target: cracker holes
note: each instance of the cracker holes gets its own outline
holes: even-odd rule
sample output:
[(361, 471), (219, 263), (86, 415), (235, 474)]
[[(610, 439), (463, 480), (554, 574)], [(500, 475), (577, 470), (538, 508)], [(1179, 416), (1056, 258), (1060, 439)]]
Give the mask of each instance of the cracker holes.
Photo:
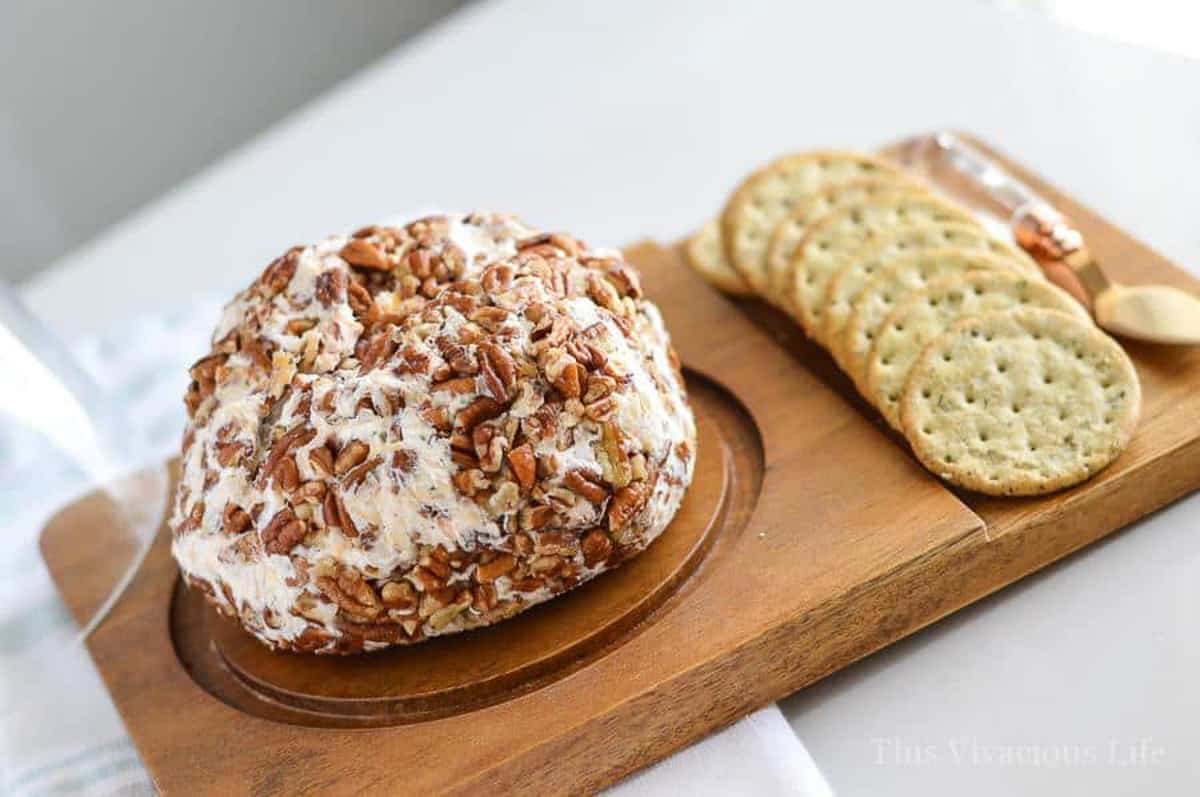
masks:
[(998, 372), (1002, 374), (1006, 373), (1008, 370), (1008, 363), (1004, 362), (999, 362), (996, 366)]

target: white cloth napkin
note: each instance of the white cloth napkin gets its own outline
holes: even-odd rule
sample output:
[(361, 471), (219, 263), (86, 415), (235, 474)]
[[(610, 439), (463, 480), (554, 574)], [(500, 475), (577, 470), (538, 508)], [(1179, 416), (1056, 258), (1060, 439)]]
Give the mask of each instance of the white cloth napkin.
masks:
[[(37, 536), (54, 510), (89, 490), (86, 478), (67, 461), (45, 456), (45, 444), (0, 415), (0, 485), (20, 485), (20, 489), (0, 489), (0, 637), (0, 795), (153, 795), (154, 789), (84, 648), (74, 642), (76, 627), (58, 598), (37, 548)], [(81, 340), (73, 349), (83, 366), (119, 405), (126, 408), (138, 441), (130, 467), (158, 462), (177, 448), (183, 421), (182, 401), (187, 366), (205, 347), (220, 304), (204, 300), (178, 315), (141, 318), (102, 338)], [(777, 707), (771, 705), (615, 786), (609, 793), (623, 797), (665, 794), (685, 790), (691, 795), (800, 795), (822, 797), (833, 794)], [(20, 390), (21, 385), (0, 383), (0, 390)]]

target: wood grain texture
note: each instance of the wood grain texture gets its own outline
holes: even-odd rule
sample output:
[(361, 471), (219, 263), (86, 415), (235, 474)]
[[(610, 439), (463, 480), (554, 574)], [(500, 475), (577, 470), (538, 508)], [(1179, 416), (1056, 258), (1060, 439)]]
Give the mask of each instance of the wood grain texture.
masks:
[[(284, 711), (252, 714), (236, 706), (247, 697), (236, 683), (201, 687), (208, 662), (193, 661), (194, 678), (179, 653), (211, 633), (203, 623), (186, 623), (171, 633), (172, 599), (178, 578), (163, 534), (118, 610), (90, 641), (91, 652), (159, 789), (171, 793), (337, 794), (367, 791), (566, 794), (597, 789), (1030, 573), (1200, 486), (1200, 351), (1129, 345), (1145, 388), (1143, 423), (1128, 452), (1097, 478), (1073, 490), (1037, 499), (990, 499), (953, 493), (920, 468), (822, 353), (782, 315), (757, 302), (729, 302), (696, 279), (675, 250), (643, 243), (627, 253), (644, 271), (647, 290), (660, 304), (684, 363), (722, 386), (736, 401), (699, 389), (735, 465), (729, 488), (734, 494), (703, 560), (646, 619), (599, 650), (494, 702), (441, 717), (369, 730), (296, 724)], [(43, 535), (43, 552), (68, 605), (79, 617), (101, 593), (105, 568), (104, 528), (117, 521), (101, 497), (92, 497), (65, 509)], [(1091, 245), (1119, 281), (1163, 281), (1196, 291), (1196, 283), (1156, 254), (1034, 178), (1016, 170), (1078, 222)], [(595, 583), (617, 587), (621, 569)], [(567, 625), (571, 611), (555, 613)], [(494, 644), (506, 644), (500, 627)]]

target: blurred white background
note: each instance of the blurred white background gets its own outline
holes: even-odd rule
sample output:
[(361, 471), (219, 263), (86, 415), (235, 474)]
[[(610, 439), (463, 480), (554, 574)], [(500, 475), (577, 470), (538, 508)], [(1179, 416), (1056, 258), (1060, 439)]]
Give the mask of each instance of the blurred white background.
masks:
[(0, 3), (0, 278), (23, 278), (149, 201), (462, 4), (462, 0), (126, 0), (5, 0)]
[[(112, 0), (4, 0), (0, 5), (0, 278), (21, 280), (162, 193), (459, 6), (467, 0), (253, 0)], [(1097, 34), (1200, 58), (1200, 3), (1179, 0), (975, 0), (1038, 13)]]

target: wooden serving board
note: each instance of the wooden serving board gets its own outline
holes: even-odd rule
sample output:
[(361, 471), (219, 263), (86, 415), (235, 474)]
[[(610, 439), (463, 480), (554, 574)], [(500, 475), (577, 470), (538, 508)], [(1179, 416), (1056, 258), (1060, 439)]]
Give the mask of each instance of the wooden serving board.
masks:
[[(1037, 499), (992, 499), (956, 494), (921, 469), (823, 354), (784, 317), (758, 302), (732, 303), (693, 277), (676, 250), (645, 242), (628, 250), (663, 312), (685, 365), (701, 431), (697, 478), (678, 517), (660, 541), (623, 569), (492, 629), (350, 660), (267, 653), (181, 588), (164, 528), (125, 598), (89, 642), (91, 653), (157, 786), (166, 793), (334, 794), (366, 791), (573, 794), (602, 787), (1114, 531), (1200, 486), (1200, 350), (1128, 344), (1144, 385), (1142, 426), (1128, 451), (1110, 468), (1079, 488)], [(95, 607), (118, 564), (119, 517), (98, 494), (64, 509), (43, 532), (42, 551), (67, 604), (79, 618)], [(1076, 220), (1096, 253), (1118, 280), (1167, 282), (1198, 292), (1200, 285), (1140, 243), (1014, 165), (1014, 170)]]

